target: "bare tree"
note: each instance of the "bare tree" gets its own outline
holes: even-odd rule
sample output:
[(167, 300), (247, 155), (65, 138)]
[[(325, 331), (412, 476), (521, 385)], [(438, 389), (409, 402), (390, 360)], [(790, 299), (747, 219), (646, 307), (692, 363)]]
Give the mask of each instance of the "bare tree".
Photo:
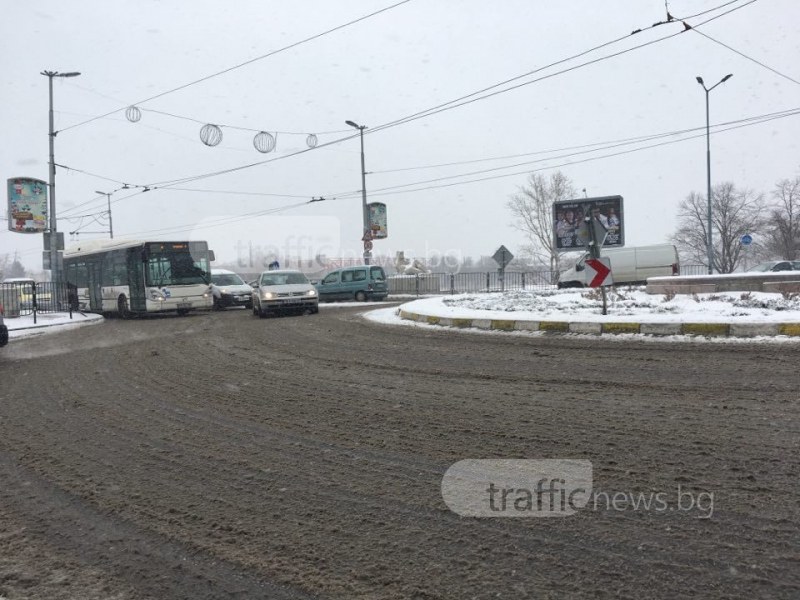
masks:
[(575, 189), (568, 177), (558, 171), (547, 178), (537, 173), (530, 174), (526, 185), (519, 187), (517, 192), (508, 201), (507, 206), (515, 218), (514, 227), (524, 234), (529, 244), (524, 250), (536, 260), (549, 264), (551, 271), (559, 271), (559, 254), (556, 250), (553, 229), (553, 202), (575, 198)]
[(764, 245), (765, 249), (771, 257), (789, 260), (798, 260), (800, 256), (800, 175), (793, 180), (785, 179), (777, 183), (773, 194), (774, 202), (771, 206), (764, 233), (765, 240)]
[[(744, 189), (739, 191), (733, 183), (725, 182), (712, 187), (713, 269), (719, 273), (732, 273), (743, 259), (741, 237), (745, 234), (761, 234), (764, 222), (761, 215), (765, 205), (763, 195)], [(705, 196), (693, 192), (680, 203), (678, 211), (678, 228), (672, 239), (682, 253), (691, 260), (707, 265), (707, 201)]]

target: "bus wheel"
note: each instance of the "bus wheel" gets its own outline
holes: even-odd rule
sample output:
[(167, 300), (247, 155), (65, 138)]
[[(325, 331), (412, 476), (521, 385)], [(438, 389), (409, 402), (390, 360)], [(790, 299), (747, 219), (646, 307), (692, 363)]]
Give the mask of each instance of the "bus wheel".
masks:
[(124, 295), (120, 295), (118, 299), (118, 313), (121, 319), (127, 319), (131, 318), (131, 314), (128, 305), (127, 299)]

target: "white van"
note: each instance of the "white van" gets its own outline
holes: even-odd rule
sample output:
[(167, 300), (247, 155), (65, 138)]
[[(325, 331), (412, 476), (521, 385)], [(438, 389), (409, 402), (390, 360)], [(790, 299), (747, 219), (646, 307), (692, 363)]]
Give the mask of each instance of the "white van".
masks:
[[(677, 248), (669, 243), (657, 245), (609, 249), (601, 251), (601, 256), (609, 258), (614, 284), (645, 284), (648, 277), (679, 275), (680, 271), (680, 266)], [(585, 287), (585, 266), (584, 261), (590, 256), (586, 254), (571, 268), (561, 274), (558, 284), (558, 288)]]

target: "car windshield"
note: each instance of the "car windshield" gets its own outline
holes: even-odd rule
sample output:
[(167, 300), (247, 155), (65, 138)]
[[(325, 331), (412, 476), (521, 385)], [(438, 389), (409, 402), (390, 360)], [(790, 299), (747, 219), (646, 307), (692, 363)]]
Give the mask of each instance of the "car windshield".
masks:
[(293, 284), (304, 284), (309, 282), (305, 275), (299, 272), (267, 272), (262, 275), (260, 285), (263, 286), (271, 286)]
[(242, 279), (238, 275), (234, 274), (212, 274), (212, 283), (219, 286), (246, 285)]

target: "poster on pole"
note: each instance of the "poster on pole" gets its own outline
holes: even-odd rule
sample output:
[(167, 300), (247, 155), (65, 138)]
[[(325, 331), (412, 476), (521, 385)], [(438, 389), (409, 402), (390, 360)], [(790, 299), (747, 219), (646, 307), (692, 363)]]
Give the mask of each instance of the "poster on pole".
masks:
[(15, 177), (7, 180), (8, 200), (8, 227), (10, 231), (21, 233), (40, 233), (47, 229), (48, 204), (47, 199), (47, 183), (38, 179), (23, 177)]
[(586, 250), (591, 238), (585, 219), (588, 216), (594, 217), (607, 232), (602, 248), (624, 247), (624, 212), (622, 196), (608, 196), (602, 197), (575, 199), (553, 203), (553, 232), (555, 247), (559, 252), (570, 252)]
[(374, 202), (367, 205), (369, 226), (373, 239), (383, 239), (388, 236), (387, 225), (387, 216), (386, 205), (383, 203)]

